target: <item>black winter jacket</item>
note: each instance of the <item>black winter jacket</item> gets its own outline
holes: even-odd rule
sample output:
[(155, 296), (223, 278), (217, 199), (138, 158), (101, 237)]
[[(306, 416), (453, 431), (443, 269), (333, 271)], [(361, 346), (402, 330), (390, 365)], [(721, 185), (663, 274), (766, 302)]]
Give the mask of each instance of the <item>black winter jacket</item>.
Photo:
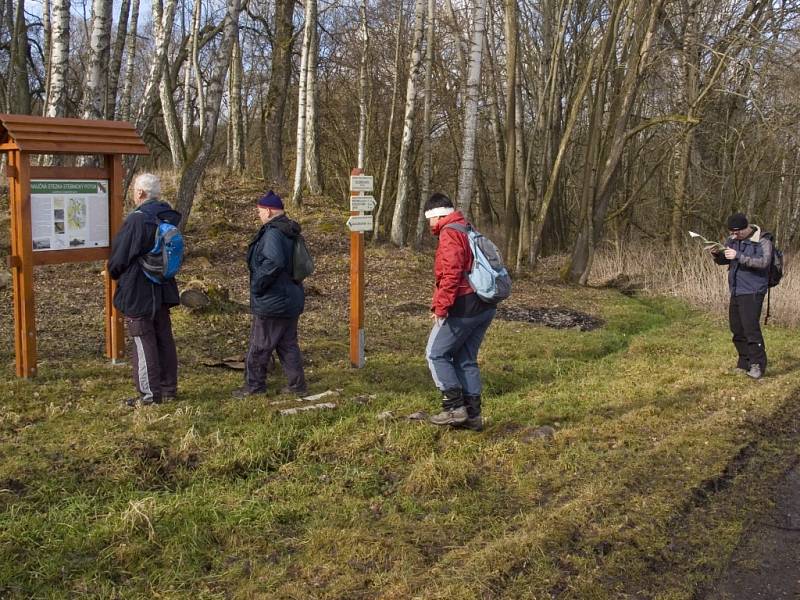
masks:
[(116, 308), (128, 317), (138, 317), (153, 316), (163, 303), (170, 307), (179, 304), (179, 295), (177, 285), (174, 278), (158, 285), (152, 282), (144, 275), (138, 259), (149, 252), (154, 245), (157, 226), (156, 218), (178, 226), (182, 216), (167, 203), (157, 199), (152, 199), (143, 203), (125, 219), (124, 223), (112, 242), (111, 255), (108, 262), (108, 274), (118, 282), (113, 301)]
[(765, 294), (768, 288), (769, 270), (772, 258), (773, 246), (770, 233), (762, 233), (758, 226), (753, 225), (753, 232), (751, 236), (743, 240), (738, 240), (730, 237), (724, 245), (737, 251), (736, 259), (730, 260), (726, 259), (722, 253), (717, 254), (714, 259), (717, 264), (728, 265), (728, 280), (731, 296), (738, 296), (754, 294)]
[(293, 249), (294, 239), (300, 234), (301, 228), (299, 224), (291, 220), (284, 214), (264, 224), (253, 239), (248, 248), (247, 261), (250, 274), (250, 302), (251, 312), (256, 315), (277, 318), (295, 318), (303, 312), (305, 295), (302, 284), (295, 283), (291, 277)]

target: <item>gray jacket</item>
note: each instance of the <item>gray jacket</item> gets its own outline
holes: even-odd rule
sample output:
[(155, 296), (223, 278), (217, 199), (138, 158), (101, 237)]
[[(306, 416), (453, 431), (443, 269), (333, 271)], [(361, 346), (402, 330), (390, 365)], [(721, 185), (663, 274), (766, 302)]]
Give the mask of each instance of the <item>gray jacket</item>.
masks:
[(753, 294), (765, 294), (768, 288), (769, 268), (772, 260), (773, 246), (770, 234), (762, 232), (758, 226), (750, 225), (754, 230), (750, 237), (740, 241), (730, 236), (724, 245), (737, 251), (737, 257), (731, 260), (726, 259), (721, 252), (713, 258), (717, 264), (728, 264), (728, 280), (731, 296), (739, 296)]

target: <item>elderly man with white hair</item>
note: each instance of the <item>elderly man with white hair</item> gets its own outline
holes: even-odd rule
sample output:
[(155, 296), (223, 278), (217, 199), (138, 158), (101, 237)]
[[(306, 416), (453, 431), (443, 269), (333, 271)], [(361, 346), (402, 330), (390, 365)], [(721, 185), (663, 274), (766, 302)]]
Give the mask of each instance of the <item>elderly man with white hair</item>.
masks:
[(159, 222), (164, 221), (176, 226), (181, 222), (181, 215), (161, 199), (160, 179), (153, 174), (143, 173), (134, 180), (133, 195), (135, 210), (128, 215), (113, 241), (108, 267), (109, 275), (118, 282), (113, 305), (124, 314), (126, 327), (132, 340), (131, 358), (134, 382), (139, 395), (124, 401), (131, 407), (159, 404), (176, 397), (178, 364), (170, 317), (170, 308), (179, 304), (179, 292), (174, 278), (158, 283), (145, 276), (141, 261), (153, 247)]

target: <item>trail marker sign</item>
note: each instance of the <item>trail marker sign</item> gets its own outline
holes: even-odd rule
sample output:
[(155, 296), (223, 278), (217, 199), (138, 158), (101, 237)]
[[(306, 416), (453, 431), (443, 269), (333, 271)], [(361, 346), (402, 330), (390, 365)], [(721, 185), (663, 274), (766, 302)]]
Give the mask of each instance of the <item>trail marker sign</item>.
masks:
[(347, 225), (352, 232), (356, 232), (373, 231), (373, 219), (372, 215), (351, 215), (347, 221)]
[(365, 212), (371, 211), (375, 208), (376, 204), (375, 198), (372, 196), (362, 195), (350, 196), (350, 210), (353, 212)]
[(373, 191), (373, 176), (355, 175), (351, 175), (350, 180), (350, 192), (369, 192)]

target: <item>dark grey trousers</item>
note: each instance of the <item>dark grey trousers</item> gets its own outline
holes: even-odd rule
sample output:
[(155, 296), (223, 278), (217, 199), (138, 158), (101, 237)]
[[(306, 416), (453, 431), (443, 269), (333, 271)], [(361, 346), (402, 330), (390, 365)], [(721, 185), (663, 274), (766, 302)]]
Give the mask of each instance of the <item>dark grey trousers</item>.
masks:
[(248, 352), (245, 363), (245, 388), (251, 393), (260, 393), (266, 391), (266, 380), (268, 365), (272, 351), (276, 352), (288, 381), (288, 387), (294, 391), (304, 391), (306, 387), (302, 356), (298, 342), (298, 325), (299, 317), (289, 319), (265, 317), (253, 314)]
[(745, 369), (749, 369), (752, 364), (759, 364), (763, 372), (766, 372), (767, 358), (764, 341), (759, 322), (763, 304), (764, 294), (746, 294), (748, 295), (731, 296), (729, 308), (729, 317), (730, 329), (733, 335), (733, 342), (737, 350), (738, 356), (737, 367)]
[(132, 341), (132, 350), (131, 354), (134, 383), (143, 402), (159, 401), (164, 397), (175, 397), (177, 392), (177, 378), (178, 364), (177, 353), (172, 331), (169, 308), (163, 304), (153, 318), (145, 317), (125, 317), (126, 326)]

